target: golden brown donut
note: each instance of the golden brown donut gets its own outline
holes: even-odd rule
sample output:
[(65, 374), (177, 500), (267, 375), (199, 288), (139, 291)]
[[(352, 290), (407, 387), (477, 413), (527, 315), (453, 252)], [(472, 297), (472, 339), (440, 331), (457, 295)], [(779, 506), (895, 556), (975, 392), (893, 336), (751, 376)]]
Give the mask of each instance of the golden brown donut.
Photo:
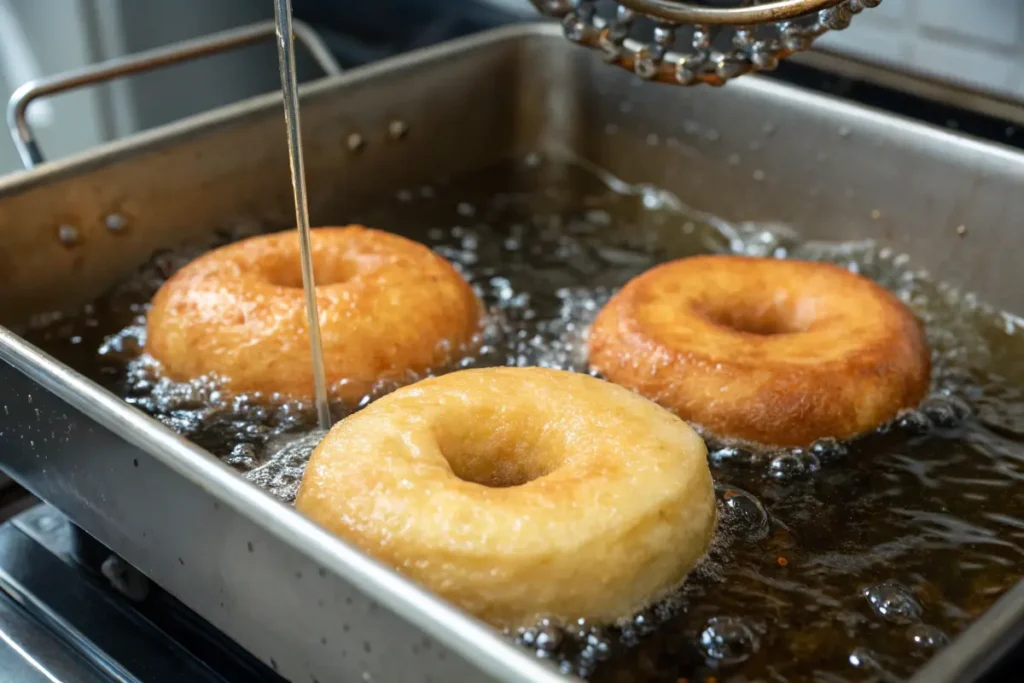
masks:
[(324, 527), (474, 615), (500, 628), (533, 624), (541, 615), (566, 620), (582, 618), (606, 623), (632, 614), (682, 582), (708, 547), (717, 520), (714, 491), (703, 442), (681, 419), (631, 391), (586, 375), (541, 368), (492, 368), (462, 371), (419, 382), (384, 397), (336, 425), (313, 453), (297, 496), (296, 509)]
[(892, 294), (866, 278), (827, 263), (734, 256), (698, 256), (660, 265), (631, 280), (599, 313), (589, 334), (589, 363), (611, 381), (630, 387), (715, 435), (775, 446), (805, 446), (822, 437), (848, 438), (871, 430), (923, 399), (929, 385), (930, 355), (923, 330), (915, 316)]
[[(407, 383), (411, 377), (443, 364), (474, 344), (483, 307), (470, 287), (450, 264), (421, 244), (386, 232), (356, 226), (313, 229), (311, 237), (316, 287), (327, 379), (333, 398), (356, 402), (383, 380)], [(246, 239), (206, 253), (177, 272), (157, 292), (148, 315), (146, 351), (160, 362), (166, 375), (181, 381), (209, 374), (220, 375), (228, 392), (257, 392), (289, 398), (311, 398), (313, 387), (311, 356), (301, 277), (298, 234), (292, 230)]]

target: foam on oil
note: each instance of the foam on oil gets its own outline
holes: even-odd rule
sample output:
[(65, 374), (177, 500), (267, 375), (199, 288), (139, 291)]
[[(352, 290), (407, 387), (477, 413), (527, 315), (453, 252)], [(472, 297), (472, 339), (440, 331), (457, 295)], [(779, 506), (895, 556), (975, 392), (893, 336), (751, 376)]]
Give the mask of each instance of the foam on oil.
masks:
[[(844, 445), (825, 439), (807, 450), (767, 451), (708, 438), (722, 521), (714, 547), (702, 566), (673, 597), (612, 628), (546, 622), (509, 636), (564, 669), (595, 681), (759, 680), (886, 680), (908, 676), (1019, 579), (1024, 559), (1024, 345), (1019, 322), (908, 267), (909, 260), (866, 241), (837, 244), (805, 242), (785, 226), (729, 223), (692, 210), (658, 188), (628, 185), (582, 163), (559, 163), (534, 156), (464, 178), (396, 191), (393, 199), (345, 220), (388, 229), (426, 243), (455, 264), (484, 300), (488, 311), (479, 352), (456, 366), (537, 365), (586, 372), (586, 332), (596, 313), (618, 287), (656, 263), (702, 252), (738, 253), (832, 261), (876, 280), (900, 296), (925, 323), (934, 361), (932, 396), (916, 411), (908, 412), (876, 433)], [(76, 315), (40, 317), (27, 336), (46, 350), (114, 390), (128, 401), (206, 448), (285, 502), (293, 499), (309, 455), (321, 436), (312, 406), (255, 395), (230, 397), (220, 393), (216, 377), (176, 384), (160, 377), (157, 365), (143, 354), (146, 303), (165, 278), (204, 250), (258, 232), (253, 226), (221, 233), (210, 243), (156, 255), (136, 276)], [(383, 386), (355, 406), (335, 406), (340, 413), (359, 409), (395, 386)]]

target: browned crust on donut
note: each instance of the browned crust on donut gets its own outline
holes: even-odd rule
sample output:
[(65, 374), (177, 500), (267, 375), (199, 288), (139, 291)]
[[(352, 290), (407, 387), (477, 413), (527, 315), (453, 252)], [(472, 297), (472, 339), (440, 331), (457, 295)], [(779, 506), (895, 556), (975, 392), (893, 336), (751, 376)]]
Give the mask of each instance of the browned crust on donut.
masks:
[[(805, 446), (822, 437), (845, 439), (871, 430), (895, 416), (901, 409), (917, 405), (927, 392), (930, 372), (930, 354), (921, 323), (896, 297), (872, 281), (831, 264), (734, 256), (699, 256), (663, 264), (633, 279), (600, 311), (591, 330), (589, 342), (590, 364), (612, 381), (635, 390), (716, 435), (775, 446)], [(742, 331), (746, 329), (775, 328), (773, 335)]]
[[(334, 398), (355, 402), (381, 382), (405, 383), (473, 349), (483, 308), (473, 291), (452, 265), (422, 245), (396, 235), (359, 226), (316, 228), (311, 236), (318, 305), (328, 385)], [(204, 254), (173, 275), (155, 295), (148, 315), (146, 351), (160, 362), (165, 373), (177, 381), (213, 374), (223, 378), (227, 392), (260, 392), (285, 398), (310, 398), (313, 390), (312, 367), (296, 230), (245, 239)]]

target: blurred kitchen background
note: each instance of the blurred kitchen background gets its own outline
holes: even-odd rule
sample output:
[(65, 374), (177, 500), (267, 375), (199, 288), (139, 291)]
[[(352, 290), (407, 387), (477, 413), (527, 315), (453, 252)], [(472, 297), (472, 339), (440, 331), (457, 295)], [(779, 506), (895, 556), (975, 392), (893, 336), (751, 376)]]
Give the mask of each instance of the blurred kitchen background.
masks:
[[(271, 0), (0, 0), (0, 94), (5, 102), (18, 85), (33, 78), (272, 17)], [(865, 14), (854, 25), (855, 41), (849, 31), (829, 34), (820, 47), (966, 84), (1006, 98), (1024, 98), (1024, 3), (1020, 0), (886, 0), (879, 9)], [(38, 102), (29, 112), (48, 157), (63, 156), (115, 138), (279, 87), (274, 47), (269, 43)], [(367, 2), (336, 0), (293, 0), (296, 17), (311, 23), (346, 68), (507, 22), (537, 18), (527, 0), (374, 0)], [(20, 168), (7, 134), (0, 135), (0, 175)], [(311, 76), (316, 72), (308, 63), (304, 71)]]

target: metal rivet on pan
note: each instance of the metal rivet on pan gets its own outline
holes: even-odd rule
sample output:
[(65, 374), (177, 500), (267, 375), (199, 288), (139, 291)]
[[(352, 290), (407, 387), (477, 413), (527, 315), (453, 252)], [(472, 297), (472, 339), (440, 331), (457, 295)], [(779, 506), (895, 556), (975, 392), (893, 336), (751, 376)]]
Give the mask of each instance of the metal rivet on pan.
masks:
[(76, 227), (68, 224), (63, 224), (58, 227), (57, 235), (60, 242), (64, 245), (70, 247), (76, 245), (79, 241), (79, 232)]
[(353, 152), (360, 152), (365, 146), (365, 140), (359, 133), (352, 133), (347, 138), (346, 145), (349, 150)]
[(967, 227), (961, 224), (956, 227), (956, 234), (961, 237), (966, 236), (967, 232)]
[(104, 222), (107, 229), (112, 232), (122, 232), (127, 227), (128, 223), (127, 219), (123, 216), (115, 213), (116, 214), (111, 214), (105, 217)]
[(390, 122), (388, 130), (392, 139), (396, 140), (400, 140), (404, 138), (408, 132), (408, 126), (404, 121), (396, 119)]

